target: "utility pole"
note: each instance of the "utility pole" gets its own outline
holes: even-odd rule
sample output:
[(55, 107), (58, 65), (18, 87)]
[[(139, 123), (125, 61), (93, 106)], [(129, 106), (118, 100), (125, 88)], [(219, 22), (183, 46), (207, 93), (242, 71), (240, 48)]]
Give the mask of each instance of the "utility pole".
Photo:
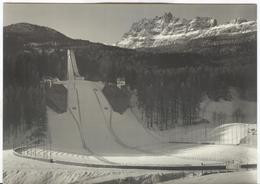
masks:
[(112, 125), (112, 115), (113, 111), (112, 113), (112, 107), (110, 105), (110, 121), (109, 119), (110, 128)]
[(50, 162), (53, 163), (53, 161), (51, 151), (51, 140), (50, 142)]

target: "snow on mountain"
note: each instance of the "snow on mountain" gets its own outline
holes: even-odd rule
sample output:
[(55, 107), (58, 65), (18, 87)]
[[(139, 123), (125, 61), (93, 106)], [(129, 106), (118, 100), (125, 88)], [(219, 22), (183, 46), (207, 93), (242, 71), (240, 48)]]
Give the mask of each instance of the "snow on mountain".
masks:
[(182, 42), (194, 39), (214, 36), (225, 35), (241, 34), (256, 31), (256, 21), (247, 21), (246, 19), (240, 18), (235, 19), (225, 24), (218, 25), (217, 20), (209, 17), (197, 17), (191, 20), (183, 19), (174, 16), (170, 13), (165, 13), (163, 16), (150, 19), (145, 18), (133, 24), (129, 32), (125, 33), (120, 41), (116, 43), (117, 46), (122, 47), (136, 49), (134, 48), (151, 47), (156, 47), (168, 45)]

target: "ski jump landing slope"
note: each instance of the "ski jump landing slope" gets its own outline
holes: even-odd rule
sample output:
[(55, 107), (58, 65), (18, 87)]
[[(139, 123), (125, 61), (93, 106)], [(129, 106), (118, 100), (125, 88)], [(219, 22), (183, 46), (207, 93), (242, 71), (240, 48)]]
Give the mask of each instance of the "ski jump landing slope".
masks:
[(55, 112), (50, 108), (47, 109), (48, 117), (48, 124), (50, 133), (51, 145), (52, 149), (56, 151), (88, 155), (95, 156), (100, 161), (112, 163), (103, 157), (107, 156), (134, 156), (155, 155), (162, 154), (160, 150), (165, 146), (161, 141), (142, 126), (130, 110), (121, 115), (120, 113), (114, 112), (106, 98), (102, 92), (102, 88), (94, 82), (79, 79), (77, 68), (75, 71), (76, 64), (73, 52), (68, 51), (68, 80), (59, 82), (67, 88), (68, 92), (68, 100), (67, 110), (65, 113), (59, 114)]
[[(48, 116), (49, 128), (51, 135), (52, 145), (53, 149), (57, 149), (59, 151), (74, 152), (84, 154), (89, 154), (114, 155), (128, 155), (153, 154), (152, 150), (145, 150), (144, 147), (149, 147), (153, 145), (161, 145), (161, 141), (160, 141), (146, 130), (142, 126), (131, 112), (132, 111), (127, 111), (122, 115), (116, 112), (114, 112), (102, 92), (94, 82), (81, 80), (75, 80), (73, 85), (75, 85), (75, 91), (71, 97), (76, 101), (71, 102), (72, 100), (68, 100), (69, 103), (67, 112), (59, 114), (48, 108)], [(67, 89), (70, 84), (64, 84)]]

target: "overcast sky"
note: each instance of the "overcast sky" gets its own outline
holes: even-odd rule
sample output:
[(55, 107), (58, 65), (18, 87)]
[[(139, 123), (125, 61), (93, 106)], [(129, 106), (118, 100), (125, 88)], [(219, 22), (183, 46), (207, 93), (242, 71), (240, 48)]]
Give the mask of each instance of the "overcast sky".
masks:
[(108, 44), (112, 44), (120, 40), (123, 34), (129, 30), (133, 22), (135, 22), (145, 17), (150, 18), (163, 15), (166, 12), (170, 12), (177, 17), (189, 19), (199, 16), (205, 16), (217, 19), (220, 24), (228, 21), (237, 17), (242, 17), (251, 20), (256, 20), (256, 5), (205, 5), (157, 4), (4, 4), (4, 26), (15, 23), (26, 22), (51, 27), (72, 38), (76, 38), (88, 40), (95, 42), (99, 42)]

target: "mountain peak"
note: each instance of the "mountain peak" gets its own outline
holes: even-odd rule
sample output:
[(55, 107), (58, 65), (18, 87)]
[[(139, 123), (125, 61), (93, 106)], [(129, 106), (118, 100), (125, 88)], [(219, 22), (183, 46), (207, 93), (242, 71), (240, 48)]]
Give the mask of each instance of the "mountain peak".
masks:
[(167, 12), (169, 13), (165, 13), (163, 16), (163, 19), (166, 20), (164, 21), (168, 23), (172, 20), (173, 16), (171, 12)]
[(32, 32), (35, 28), (37, 26), (29, 23), (21, 22), (23, 23), (18, 23), (9, 25), (4, 27), (4, 30), (8, 32)]
[(27, 33), (31, 32), (35, 32), (34, 31), (42, 29), (42, 30), (46, 30), (54, 32), (58, 32), (50, 28), (46, 27), (33, 24), (24, 22), (22, 22), (20, 23), (12, 24), (4, 27), (4, 30), (8, 32), (24, 33), (29, 32)]
[[(218, 25), (217, 20), (213, 18), (209, 17), (196, 17), (190, 20), (183, 19), (173, 16), (171, 12), (166, 12), (160, 17), (156, 16), (155, 18), (147, 19), (149, 18), (144, 18), (138, 22), (134, 23), (129, 31), (130, 32), (125, 33), (120, 41), (115, 44), (120, 47), (131, 48), (154, 47), (166, 45), (173, 44), (177, 41), (185, 41), (198, 38), (205, 37), (214, 36), (222, 34), (238, 34), (252, 31), (256, 31), (256, 21), (248, 21), (242, 18), (238, 18), (224, 25)], [(237, 26), (238, 23), (241, 26)]]
[(231, 23), (238, 24), (245, 23), (243, 22), (248, 22), (248, 20), (244, 18), (241, 17), (237, 17), (239, 18), (236, 18), (232, 20), (231, 19)]

